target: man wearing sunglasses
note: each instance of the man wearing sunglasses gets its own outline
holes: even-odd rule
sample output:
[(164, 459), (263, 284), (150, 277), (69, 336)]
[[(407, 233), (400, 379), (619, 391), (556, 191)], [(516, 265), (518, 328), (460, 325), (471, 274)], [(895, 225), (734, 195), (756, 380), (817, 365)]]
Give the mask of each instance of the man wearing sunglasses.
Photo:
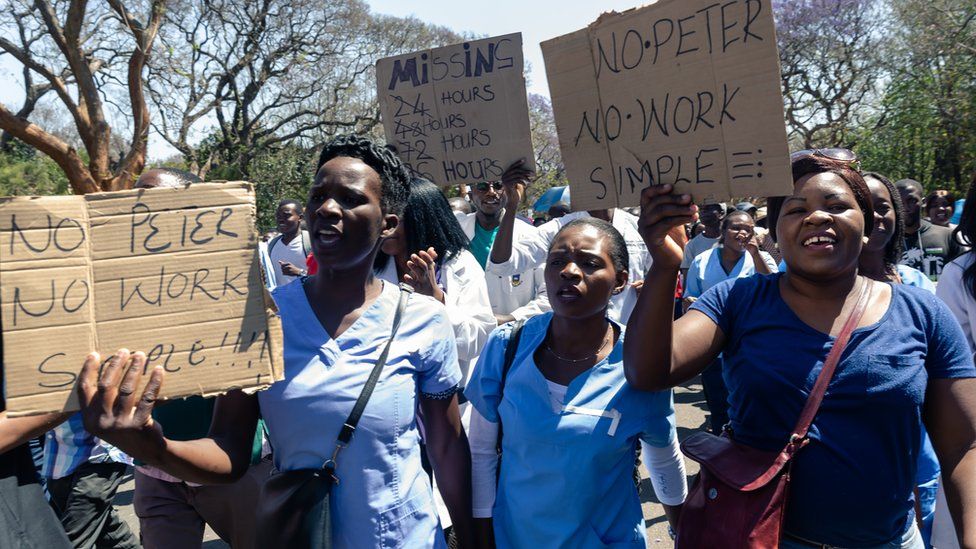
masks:
[(937, 282), (944, 266), (964, 251), (953, 237), (951, 228), (938, 226), (922, 218), (922, 198), (924, 193), (921, 183), (911, 179), (901, 179), (895, 184), (901, 196), (904, 213), (904, 230), (903, 253), (901, 263), (919, 270), (926, 274), (933, 282)]
[[(498, 324), (530, 317), (551, 309), (546, 292), (543, 268), (529, 268), (522, 272), (505, 275), (485, 273), (490, 302)], [(484, 269), (500, 226), (507, 201), (505, 188), (501, 181), (478, 182), (472, 186), (469, 195), (474, 212), (469, 214), (455, 213), (456, 216), (470, 242), (469, 249)], [(514, 238), (518, 240), (526, 237), (534, 227), (520, 220), (515, 220)]]

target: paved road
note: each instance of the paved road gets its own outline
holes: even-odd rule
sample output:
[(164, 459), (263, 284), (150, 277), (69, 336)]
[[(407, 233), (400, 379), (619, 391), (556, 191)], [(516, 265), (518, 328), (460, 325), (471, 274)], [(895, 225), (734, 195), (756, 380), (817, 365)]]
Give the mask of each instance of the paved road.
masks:
[[(700, 383), (697, 379), (675, 389), (675, 401), (679, 440), (683, 439), (693, 432), (705, 428), (707, 415)], [(661, 506), (654, 497), (653, 488), (644, 470), (641, 489), (644, 514), (648, 535), (648, 547), (656, 549), (674, 547), (667, 533), (667, 523)], [(121, 487), (115, 502), (123, 519), (138, 533), (138, 520), (132, 507), (133, 485), (131, 475)], [(208, 527), (205, 536), (204, 549), (228, 548)], [(689, 476), (697, 473), (698, 468), (696, 463), (686, 460), (687, 472)]]

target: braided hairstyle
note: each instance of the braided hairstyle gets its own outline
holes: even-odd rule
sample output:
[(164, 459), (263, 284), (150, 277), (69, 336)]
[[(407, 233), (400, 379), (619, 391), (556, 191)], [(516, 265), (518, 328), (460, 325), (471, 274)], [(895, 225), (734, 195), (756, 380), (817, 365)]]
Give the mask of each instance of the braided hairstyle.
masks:
[(354, 135), (343, 135), (335, 138), (323, 146), (316, 168), (316, 172), (328, 161), (338, 157), (347, 157), (359, 159), (373, 169), (379, 174), (381, 183), (381, 207), (384, 212), (399, 216), (403, 214), (410, 192), (410, 175), (398, 156), (391, 150), (363, 137)]
[(891, 272), (895, 272), (897, 264), (901, 261), (904, 236), (904, 217), (903, 206), (900, 194), (893, 182), (882, 174), (875, 172), (862, 172), (862, 176), (866, 179), (870, 177), (880, 182), (887, 190), (891, 196), (891, 202), (895, 218), (895, 223), (893, 232), (884, 250), (884, 260), (886, 267)]

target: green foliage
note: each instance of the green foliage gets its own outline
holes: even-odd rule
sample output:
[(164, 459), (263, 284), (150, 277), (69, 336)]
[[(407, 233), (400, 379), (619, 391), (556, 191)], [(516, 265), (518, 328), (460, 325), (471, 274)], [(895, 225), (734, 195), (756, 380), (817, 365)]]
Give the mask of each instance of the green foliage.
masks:
[[(316, 150), (297, 147), (287, 147), (281, 150), (258, 155), (252, 163), (250, 180), (255, 186), (257, 205), (257, 224), (259, 231), (264, 232), (275, 228), (274, 214), (280, 199), (298, 199), (303, 205), (306, 200), (309, 187), (313, 178), (317, 152)], [(212, 176), (207, 179), (217, 179), (218, 177)], [(223, 180), (231, 178), (219, 177)]]
[(65, 194), (70, 194), (70, 188), (67, 178), (58, 165), (48, 157), (38, 153), (33, 149), (16, 140), (11, 143), (11, 152), (0, 152), (0, 196), (29, 195), (39, 196)]
[(863, 137), (857, 151), (865, 168), (884, 173), (894, 179), (909, 178), (918, 180), (928, 189), (945, 188), (964, 195), (976, 171), (976, 50), (970, 46), (976, 42), (976, 4), (966, 0), (890, 0), (896, 25), (890, 38), (891, 80), (886, 87), (879, 114), (871, 125), (861, 130)]

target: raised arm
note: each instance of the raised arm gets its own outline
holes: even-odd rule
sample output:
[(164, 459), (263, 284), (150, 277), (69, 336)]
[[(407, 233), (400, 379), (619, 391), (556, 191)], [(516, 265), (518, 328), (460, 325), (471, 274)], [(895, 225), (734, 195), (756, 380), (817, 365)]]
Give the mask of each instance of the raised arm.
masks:
[(165, 438), (159, 425), (154, 423), (151, 413), (162, 385), (164, 372), (161, 366), (155, 367), (140, 397), (134, 393), (147, 357), (141, 352), (132, 354), (123, 349), (114, 354), (99, 376), (99, 356), (95, 352), (86, 359), (78, 387), (85, 427), (91, 433), (107, 441), (135, 458), (186, 481), (207, 484), (231, 483), (246, 472), (250, 459), (251, 447), (259, 413), (257, 397), (234, 391), (218, 398), (208, 438), (189, 441), (173, 441)]
[(676, 322), (673, 319), (673, 302), (676, 282), (683, 255), (683, 249), (669, 233), (684, 230), (683, 225), (697, 218), (697, 207), (692, 203), (690, 195), (674, 195), (671, 185), (649, 186), (642, 192), (639, 228), (653, 261), (644, 281), (643, 287), (627, 325), (627, 336), (624, 342), (624, 365), (628, 382), (639, 390), (661, 390), (673, 387), (697, 375), (719, 354), (724, 343), (724, 335), (715, 323), (703, 313), (691, 311)]
[(524, 160), (518, 160), (506, 169), (502, 177), (502, 182), (505, 188), (506, 203), (504, 213), (494, 241), (489, 263), (506, 263), (511, 255), (517, 209), (523, 197), (525, 187), (533, 175), (531, 170), (523, 168)]

